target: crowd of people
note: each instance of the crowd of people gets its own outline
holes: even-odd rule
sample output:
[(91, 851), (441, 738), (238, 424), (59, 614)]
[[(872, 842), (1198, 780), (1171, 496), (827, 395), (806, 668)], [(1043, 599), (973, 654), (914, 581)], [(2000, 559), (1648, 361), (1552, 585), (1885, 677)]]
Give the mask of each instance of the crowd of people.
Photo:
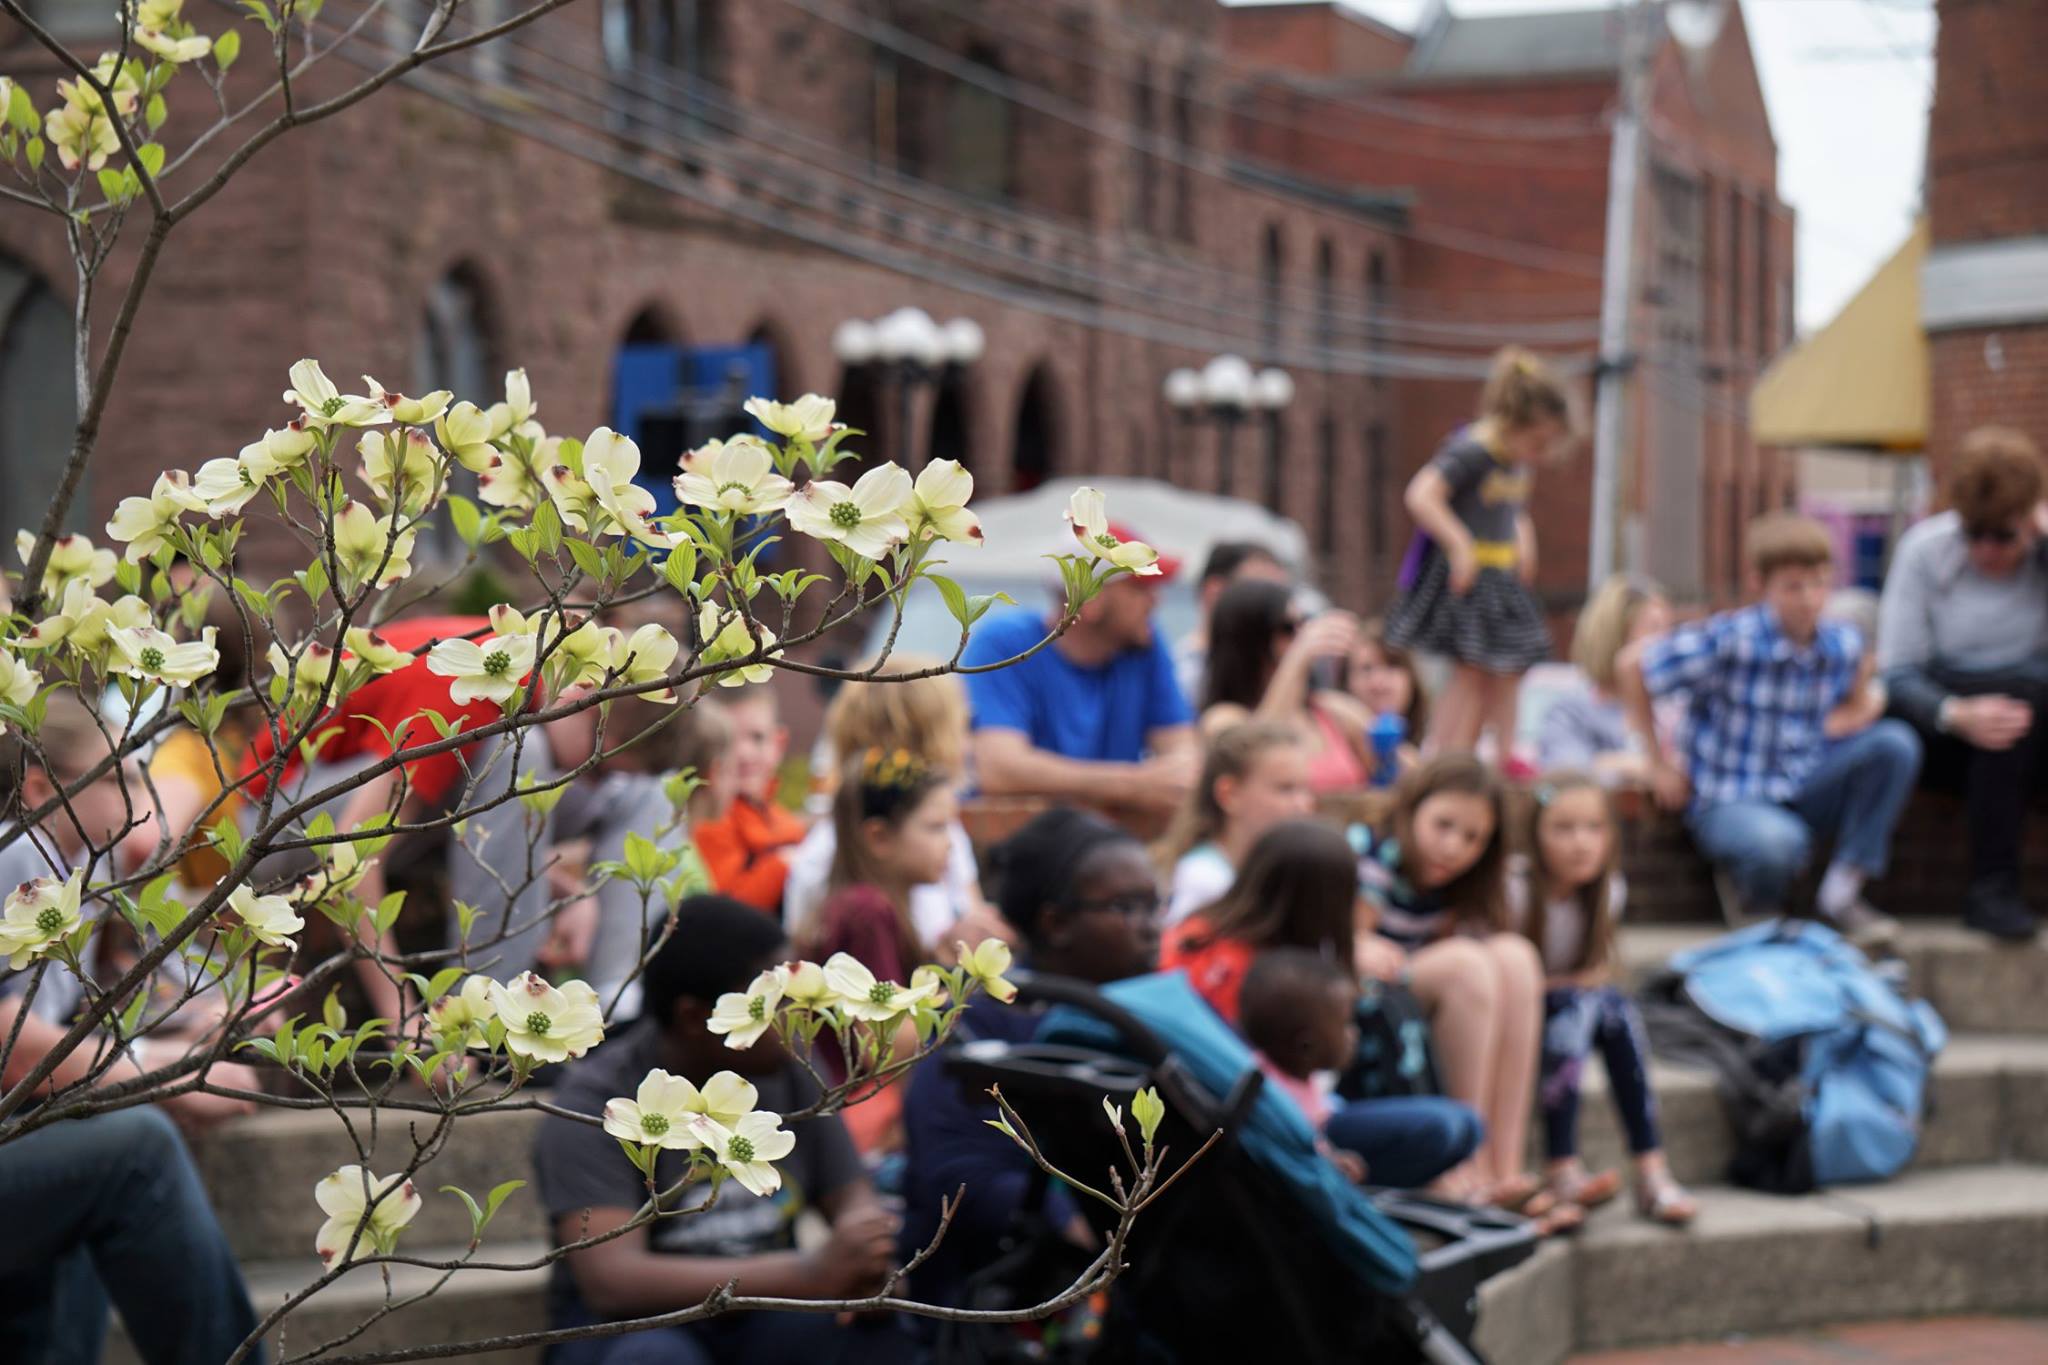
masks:
[[(1035, 972), (1099, 984), (1175, 970), (1244, 1041), (1347, 1179), (1517, 1210), (1554, 1235), (1627, 1190), (1643, 1218), (1682, 1227), (1697, 1207), (1664, 1164), (1643, 1028), (1615, 968), (1627, 899), (1615, 792), (1633, 785), (1682, 819), (1733, 909), (1765, 916), (1812, 908), (1849, 937), (1879, 947), (1896, 926), (1867, 902), (1920, 771), (1965, 790), (1972, 841), (1966, 920), (2001, 939), (2034, 934), (2019, 885), (2019, 833), (2048, 695), (2048, 523), (2039, 455), (2015, 432), (1977, 432), (1954, 459), (1948, 508), (1900, 543), (1874, 634), (1831, 615), (1832, 543), (1822, 527), (1785, 513), (1760, 518), (1747, 537), (1754, 601), (1702, 616), (1634, 576), (1596, 586), (1570, 642), (1579, 680), (1523, 732), (1519, 681), (1552, 647), (1531, 583), (1538, 548), (1525, 503), (1535, 470), (1572, 427), (1568, 389), (1530, 354), (1501, 355), (1477, 416), (1416, 475), (1405, 498), (1418, 530), (1385, 623), (1319, 610), (1265, 546), (1220, 544), (1199, 568), (1200, 627), (1177, 642), (1155, 629), (1156, 593), (1183, 565), (1114, 577), (1053, 643), (1012, 666), (951, 677), (904, 656), (832, 697), (812, 819), (781, 800), (788, 736), (770, 685), (711, 690), (675, 725), (653, 703), (619, 703), (606, 725), (650, 738), (609, 758), (546, 809), (506, 800), (440, 847), (395, 845), (372, 878), (440, 868), (447, 933), (488, 942), (497, 977), (531, 967), (587, 978), (627, 1024), (555, 1085), (554, 1105), (592, 1116), (655, 1065), (694, 1082), (741, 1063), (768, 1108), (799, 1111), (834, 1074), (833, 1058), (801, 1066), (778, 1041), (733, 1053), (706, 1027), (716, 1001), (777, 961), (847, 952), (884, 981), (993, 934)], [(985, 1121), (996, 1112), (934, 1059), (842, 1114), (798, 1121), (779, 1192), (684, 1190), (677, 1217), (577, 1251), (557, 1266), (548, 1312), (563, 1327), (687, 1308), (730, 1281), (749, 1294), (830, 1298), (870, 1293), (947, 1225), (902, 1292), (954, 1304), (1024, 1211), (1086, 1245), (1092, 1235), (1066, 1192)], [(98, 1221), (58, 1224), (0, 1256), (8, 1329), (33, 1342), (76, 1324), (47, 1306), (113, 1291), (138, 1341), (174, 1298), (187, 1341), (248, 1331), (247, 1298), (171, 1126), (119, 1113), (85, 1121), (94, 1142), (31, 1140), (0, 1153), (0, 1185), (28, 1205), (79, 1184)], [(915, 1349), (906, 1322), (752, 1313), (562, 1345), (555, 1358), (580, 1365), (794, 1358), (897, 1360)], [(396, 803), (402, 821), (574, 769), (601, 743), (589, 713), (387, 772), (334, 803), (341, 828)], [(642, 1204), (647, 1182), (596, 1125), (549, 1117), (533, 1152), (538, 1193), (561, 1245), (620, 1228)], [(389, 755), (394, 727), (423, 708), (460, 718), (446, 679), (415, 665), (364, 685), (296, 785), (312, 791)], [(44, 875), (120, 824), (131, 768), (113, 767), (40, 831), (0, 852), (7, 881)], [(1581, 1080), (1599, 1052), (1632, 1158), (1628, 1172), (1588, 1170), (1577, 1150)], [(19, 976), (0, 984), (0, 1027), (18, 1030), (10, 1084), (58, 1037), (76, 998), (46, 984), (28, 1014), (12, 1003)], [(677, 854), (688, 872), (679, 909), (621, 877), (585, 884), (636, 836)], [(976, 627), (963, 662), (990, 665), (1027, 652), (1062, 610), (998, 613)], [(221, 773), (172, 742), (149, 760), (161, 801), (195, 811), (219, 792)], [(44, 726), (73, 726), (74, 773), (28, 771), (29, 799), (89, 770), (99, 728), (54, 697)], [(962, 803), (999, 795), (1037, 808), (1007, 839), (977, 851)], [(1036, 1017), (982, 996), (961, 1017), (957, 1038), (1029, 1039)], [(136, 1239), (122, 1181), (147, 1182), (185, 1240)], [(394, 649), (467, 634), (478, 620), (408, 620), (385, 631)], [(188, 1130), (240, 1114), (240, 1103), (197, 1095), (174, 1115)], [(148, 1296), (135, 1290), (134, 1257), (177, 1262)], [(262, 762), (264, 734), (230, 731), (231, 761)], [(388, 1013), (400, 987), (372, 969), (358, 989)], [(148, 1155), (134, 1174), (90, 1155), (104, 1146)], [(1448, 682), (1433, 690), (1422, 656), (1443, 660)], [(635, 972), (672, 910), (674, 934)], [(798, 1243), (802, 1212), (821, 1216), (819, 1236)]]

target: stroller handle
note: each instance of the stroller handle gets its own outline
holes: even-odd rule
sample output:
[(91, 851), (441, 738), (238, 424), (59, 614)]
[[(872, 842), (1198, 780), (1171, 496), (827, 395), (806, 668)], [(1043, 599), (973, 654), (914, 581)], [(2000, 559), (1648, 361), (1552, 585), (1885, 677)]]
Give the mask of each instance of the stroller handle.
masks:
[(1108, 998), (1094, 985), (1076, 979), (1039, 973), (1017, 968), (1008, 975), (1019, 991), (1018, 1003), (1068, 1004), (1113, 1025), (1125, 1039), (1135, 1059), (1149, 1066), (1157, 1066), (1169, 1059), (1170, 1051), (1153, 1031), (1133, 1014)]

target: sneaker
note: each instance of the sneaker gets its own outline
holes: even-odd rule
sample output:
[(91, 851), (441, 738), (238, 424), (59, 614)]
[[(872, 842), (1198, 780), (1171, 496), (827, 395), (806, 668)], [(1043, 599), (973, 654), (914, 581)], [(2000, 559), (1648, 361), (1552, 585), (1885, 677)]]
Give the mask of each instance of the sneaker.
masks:
[(2019, 895), (2016, 887), (2008, 883), (1973, 884), (1966, 896), (1963, 923), (1967, 927), (2006, 942), (2024, 942), (2034, 938), (2040, 926), (2038, 918)]
[(1859, 948), (1870, 955), (1889, 955), (1895, 949), (1899, 933), (1899, 926), (1896, 920), (1878, 911), (1859, 898), (1839, 914), (1822, 917)]

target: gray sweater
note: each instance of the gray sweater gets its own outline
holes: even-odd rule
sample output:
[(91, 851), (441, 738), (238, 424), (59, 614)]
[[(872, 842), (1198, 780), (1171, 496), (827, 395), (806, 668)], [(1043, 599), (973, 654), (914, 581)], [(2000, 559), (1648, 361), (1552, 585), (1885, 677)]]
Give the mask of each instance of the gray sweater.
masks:
[(2044, 541), (2010, 578), (1996, 579), (1979, 574), (1971, 564), (1959, 516), (1951, 510), (1923, 520), (1900, 538), (1883, 588), (1878, 633), (1878, 665), (1896, 707), (1931, 728), (1948, 690), (1935, 676), (1939, 671), (1980, 672), (2009, 668), (2048, 653), (2048, 541)]

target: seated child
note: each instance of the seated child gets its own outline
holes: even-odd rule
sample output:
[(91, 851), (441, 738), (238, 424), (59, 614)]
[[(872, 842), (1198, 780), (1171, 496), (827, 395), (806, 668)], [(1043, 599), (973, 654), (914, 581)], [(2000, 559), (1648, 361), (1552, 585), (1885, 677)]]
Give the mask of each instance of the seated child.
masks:
[(805, 824), (773, 799), (787, 743), (787, 730), (780, 722), (776, 698), (771, 686), (753, 686), (733, 691), (715, 690), (699, 706), (722, 716), (731, 737), (722, 763), (713, 770), (699, 769), (712, 785), (719, 809), (717, 815), (693, 823), (693, 836), (718, 891), (769, 913), (780, 912), (789, 871), (788, 851), (805, 836)]
[(1300, 1108), (1317, 1136), (1317, 1148), (1355, 1184), (1367, 1178), (1365, 1162), (1355, 1153), (1333, 1147), (1324, 1134), (1334, 1109), (1330, 1091), (1337, 1072), (1350, 1063), (1358, 1046), (1356, 1015), (1359, 987), (1350, 970), (1332, 959), (1304, 949), (1281, 947), (1260, 952), (1245, 975), (1239, 994), (1240, 1025), (1270, 1083), (1288, 1095)]

